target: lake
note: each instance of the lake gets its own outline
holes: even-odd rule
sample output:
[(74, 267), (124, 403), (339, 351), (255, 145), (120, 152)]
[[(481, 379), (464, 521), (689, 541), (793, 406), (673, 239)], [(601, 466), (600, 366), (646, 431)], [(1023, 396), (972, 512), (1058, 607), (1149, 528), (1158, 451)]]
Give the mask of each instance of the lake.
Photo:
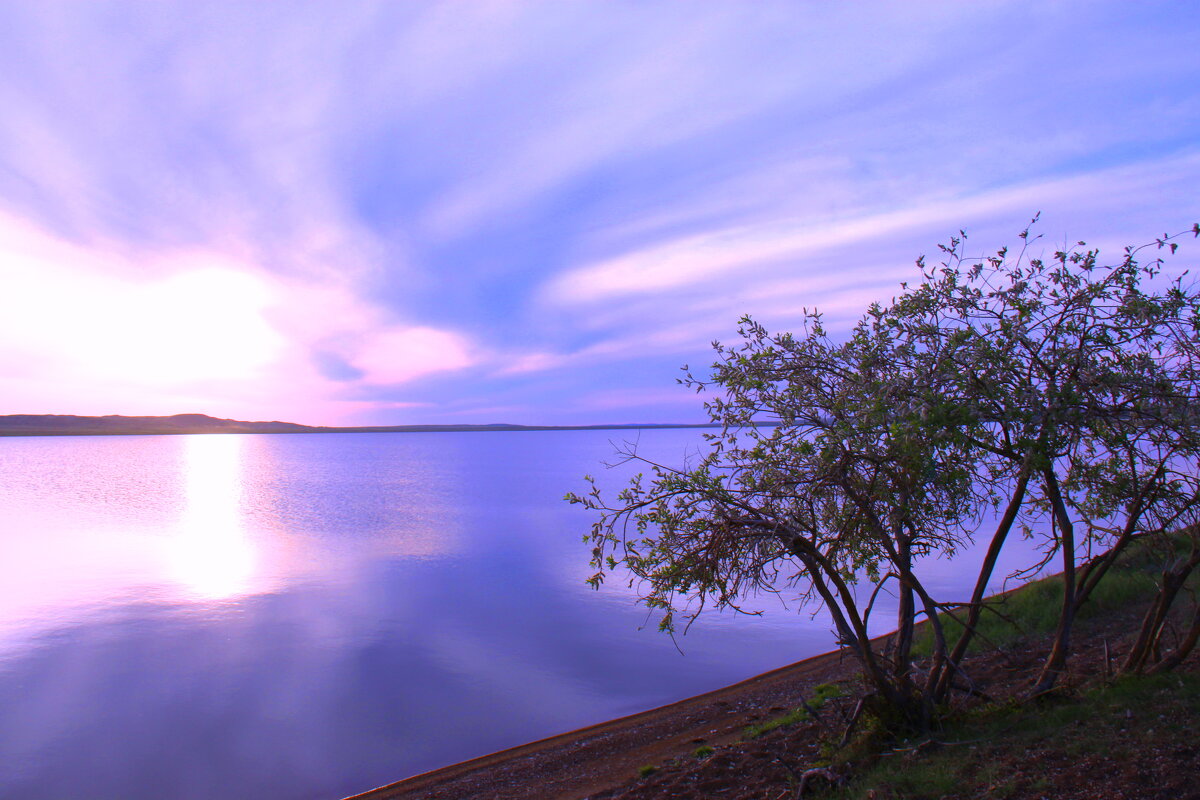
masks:
[[(707, 614), (676, 644), (660, 633), (620, 580), (598, 592), (587, 587), (589, 513), (561, 501), (589, 472), (616, 486), (631, 469), (603, 470), (616, 441), (637, 438), (642, 451), (673, 464), (703, 444), (699, 430), (367, 434), (0, 438), (0, 798), (185, 799), (248, 797), (331, 800), (457, 761), (714, 689), (832, 648), (828, 619), (765, 598), (763, 617)], [(933, 587), (948, 595), (969, 595), (959, 561), (930, 563)]]

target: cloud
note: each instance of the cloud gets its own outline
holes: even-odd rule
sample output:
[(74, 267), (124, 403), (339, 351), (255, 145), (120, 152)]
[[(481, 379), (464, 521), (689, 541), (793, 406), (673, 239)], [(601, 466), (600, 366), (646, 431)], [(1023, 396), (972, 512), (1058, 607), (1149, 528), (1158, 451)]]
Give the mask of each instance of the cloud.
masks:
[[(799, 219), (762, 221), (756, 224), (743, 224), (654, 241), (642, 248), (570, 270), (550, 280), (542, 292), (547, 304), (605, 304), (624, 296), (676, 292), (720, 280), (750, 281), (746, 291), (751, 297), (795, 295), (797, 290), (812, 294), (808, 307), (821, 305), (814, 299), (841, 283), (862, 279), (856, 250), (869, 241), (904, 238), (940, 230), (943, 235), (983, 219), (990, 225), (998, 218), (1018, 219), (1039, 209), (1124, 208), (1134, 197), (1161, 194), (1165, 186), (1181, 187), (1200, 177), (1200, 154), (1190, 153), (1153, 163), (1125, 166), (955, 197), (948, 196), (897, 209), (811, 224)], [(823, 253), (830, 263), (850, 262), (850, 270), (822, 271), (803, 277), (762, 281), (764, 267), (785, 264), (808, 264)], [(887, 290), (892, 276), (879, 273), (878, 290)]]
[(35, 3), (0, 5), (0, 188), (8, 314), (0, 324), (0, 392), (9, 410), (195, 410), (318, 421), (408, 421), (499, 407), (544, 414), (604, 414), (579, 404), (599, 379), (620, 389), (671, 363), (705, 357), (709, 340), (729, 337), (743, 312), (787, 328), (805, 306), (847, 321), (912, 275), (911, 260), (963, 226), (984, 252), (1042, 209), (1048, 237), (1103, 236), (1105, 248), (1142, 240), (1177, 216), (1185, 228), (1198, 213), (1196, 12), (1165, 4), (921, 3), (701, 5), (684, 13), (662, 4), (448, 3), (247, 4), (216, 3)]
[[(487, 84), (500, 98), (502, 113), (521, 117), (511, 121), (519, 136), (500, 136), (487, 142), (487, 150), (472, 159), (472, 172), (448, 186), (423, 214), (424, 227), (434, 236), (458, 236), (487, 220), (627, 162), (657, 156), (670, 162), (673, 148), (685, 148), (732, 127), (723, 142), (722, 160), (741, 156), (738, 139), (753, 131), (737, 131), (748, 121), (790, 108), (789, 115), (822, 108), (838, 97), (867, 91), (913, 68), (929, 57), (919, 42), (933, 42), (960, 18), (954, 10), (828, 7), (790, 14), (764, 6), (753, 8), (706, 7), (682, 19), (672, 11), (648, 6), (597, 15), (593, 6), (533, 6), (499, 37), (511, 47), (508, 70), (529, 81), (525, 71), (539, 70), (535, 87)], [(822, 34), (826, 27), (847, 31), (847, 38), (872, 42), (871, 48), (846, 48), (845, 41)], [(465, 49), (459, 54), (469, 66), (474, 60)], [(485, 50), (486, 64), (495, 67), (490, 50)]]
[[(1017, 242), (1015, 235), (1037, 209), (1046, 210), (1036, 232), (1046, 237), (1032, 247), (1052, 249), (1081, 235), (1097, 234), (1088, 241), (1116, 258), (1125, 244), (1145, 241), (1158, 234), (1162, 206), (1197, 211), (1192, 187), (1200, 177), (1200, 152), (1187, 152), (1169, 157), (955, 197), (932, 198), (907, 208), (803, 227), (797, 220), (791, 228), (771, 218), (756, 226), (743, 223), (711, 233), (680, 235), (672, 225), (657, 239), (652, 225), (641, 232), (645, 246), (610, 259), (587, 264), (549, 280), (540, 293), (543, 314), (567, 313), (576, 329), (596, 332), (589, 343), (573, 350), (528, 352), (512, 360), (512, 372), (558, 371), (674, 354), (680, 362), (706, 363), (709, 341), (733, 339), (738, 318), (748, 313), (774, 330), (795, 329), (804, 311), (820, 310), (834, 336), (847, 332), (872, 302), (886, 302), (900, 291), (900, 284), (918, 279), (914, 258), (925, 253), (936, 264), (937, 245), (964, 226), (970, 235), (966, 252), (981, 256)], [(1188, 216), (1178, 216), (1176, 227), (1186, 228)]]
[(465, 340), (456, 334), (425, 327), (393, 327), (370, 333), (350, 362), (364, 373), (363, 382), (373, 384), (400, 384), (436, 372), (459, 370), (476, 363)]
[[(368, 406), (374, 409), (422, 407), (422, 402), (386, 401), (367, 404), (354, 400), (355, 387), (382, 383), (401, 384), (431, 372), (462, 369), (472, 363), (469, 344), (463, 336), (426, 327), (380, 323), (386, 312), (336, 284), (281, 279), (217, 251), (159, 252), (154, 263), (133, 265), (122, 256), (64, 242), (22, 221), (0, 215), (0, 281), (7, 289), (0, 296), (0, 383), (10, 413), (176, 413), (183, 410), (280, 416), (289, 408), (306, 421), (341, 417)], [(329, 380), (313, 366), (313, 351), (338, 346), (348, 362), (362, 369), (362, 376), (348, 381)]]
[(525, 353), (514, 353), (505, 358), (495, 374), (499, 376), (509, 376), (542, 371), (562, 366), (570, 362), (570, 358), (564, 355), (546, 352), (529, 352)]
[(65, 246), (7, 220), (0, 224), (0, 280), (7, 286), (0, 315), (0, 345), (6, 365), (17, 373), (66, 372), (85, 378), (120, 382), (143, 387), (249, 378), (277, 356), (286, 343), (263, 318), (263, 310), (274, 301), (269, 283), (219, 258), (196, 255), (174, 259), (169, 274), (139, 281), (122, 278), (86, 251)]

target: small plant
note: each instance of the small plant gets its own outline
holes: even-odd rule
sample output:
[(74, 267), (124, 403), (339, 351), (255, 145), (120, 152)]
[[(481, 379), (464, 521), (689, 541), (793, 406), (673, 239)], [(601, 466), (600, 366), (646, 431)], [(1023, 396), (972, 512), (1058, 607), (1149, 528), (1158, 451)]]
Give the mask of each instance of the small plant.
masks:
[(817, 685), (813, 689), (813, 696), (810, 702), (811, 706), (818, 709), (822, 707), (827, 700), (843, 696), (845, 693), (840, 685), (833, 683), (825, 683)]
[(645, 778), (657, 772), (659, 768), (655, 765), (644, 765), (638, 769), (639, 776)]
[(782, 715), (758, 724), (747, 726), (744, 731), (743, 738), (748, 739), (754, 739), (779, 728), (791, 726), (812, 719), (813, 714), (820, 710), (829, 699), (842, 696), (844, 692), (840, 686), (831, 682), (814, 686), (812, 698), (802, 706)]
[(779, 728), (791, 726), (810, 719), (809, 713), (802, 708), (797, 708), (785, 714), (754, 725), (747, 726), (744, 731), (744, 739), (754, 739)]
[(699, 759), (705, 758), (713, 754), (715, 751), (713, 747), (706, 745), (704, 745), (697, 748), (694, 752), (694, 756)]

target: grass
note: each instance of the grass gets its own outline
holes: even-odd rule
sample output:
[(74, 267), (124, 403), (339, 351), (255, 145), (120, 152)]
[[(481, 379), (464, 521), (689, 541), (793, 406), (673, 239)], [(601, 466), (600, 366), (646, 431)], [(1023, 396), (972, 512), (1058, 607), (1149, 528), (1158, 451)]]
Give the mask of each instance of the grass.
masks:
[(807, 721), (812, 717), (802, 708), (798, 708), (764, 722), (748, 726), (744, 730), (743, 738), (748, 740), (757, 738), (776, 729), (788, 727)]
[[(885, 745), (864, 731), (862, 747), (844, 749), (834, 760), (870, 764), (846, 787), (828, 796), (849, 800), (880, 796), (911, 799), (947, 796), (1001, 798), (1054, 793), (1053, 774), (1044, 764), (1064, 761), (1135, 761), (1147, 748), (1169, 750), (1180, 740), (1191, 740), (1200, 735), (1200, 674), (1174, 672), (1152, 676), (1128, 676), (1076, 693), (1061, 693), (1037, 703), (1008, 702), (981, 706), (943, 719), (936, 734)], [(977, 650), (1014, 645), (1028, 635), (1051, 632), (1056, 627), (1062, 600), (1061, 576), (1053, 576), (1029, 584), (994, 601), (999, 614), (984, 612), (972, 647)], [(1163, 555), (1135, 544), (1102, 579), (1076, 618), (1083, 620), (1147, 606), (1156, 591), (1156, 577), (1163, 565)], [(927, 655), (932, 647), (932, 629), (924, 625), (913, 649)], [(951, 643), (963, 628), (948, 615), (941, 616)], [(1195, 586), (1200, 576), (1194, 574), (1188, 584)]]
[[(747, 726), (743, 733), (743, 738), (747, 740), (754, 739), (777, 729), (788, 727), (810, 720), (811, 716), (808, 709), (799, 707), (782, 715), (754, 725)], [(829, 699), (844, 695), (844, 690), (836, 684), (826, 683), (813, 687), (813, 697), (807, 701), (808, 707), (817, 712)]]
[(657, 772), (659, 767), (655, 765), (644, 765), (638, 769), (639, 776), (645, 778)]
[[(1102, 796), (1111, 778), (1127, 789), (1152, 774), (1177, 794), (1185, 795), (1193, 777), (1194, 741), (1200, 740), (1200, 674), (1180, 671), (1156, 676), (1124, 676), (1084, 689), (1079, 681), (1035, 701), (1007, 700), (940, 709), (934, 731), (897, 740), (894, 731), (869, 715), (861, 720), (850, 743), (842, 746), (837, 732), (811, 727), (794, 733), (821, 751), (809, 756), (808, 766), (822, 766), (852, 777), (850, 784), (821, 792), (819, 797), (846, 800), (930, 800), (943, 797), (1000, 798), (1052, 797), (1079, 790)], [(1165, 555), (1135, 546), (1101, 581), (1077, 619), (1097, 618), (1101, 625), (1081, 627), (1081, 638), (1090, 630), (1106, 636), (1114, 625), (1123, 628), (1143, 610), (1154, 595)], [(985, 613), (975, 648), (1044, 646), (1044, 640), (1026, 638), (1055, 629), (1063, 595), (1060, 576), (1032, 582), (994, 601), (1000, 613)], [(813, 687), (799, 707), (743, 729), (743, 740), (753, 740), (777, 730), (810, 722), (831, 699), (847, 694), (842, 685), (829, 683)], [(696, 748), (692, 755), (702, 762), (714, 753), (708, 745)], [(784, 742), (788, 737), (775, 737), (770, 745), (742, 745), (747, 751)], [(947, 616), (942, 616), (953, 640), (957, 625)], [(927, 653), (932, 638), (926, 629), (922, 645)], [(648, 765), (639, 771), (644, 778), (658, 770)], [(998, 653), (991, 666), (1012, 660)], [(713, 769), (691, 762), (690, 769)]]
[[(1167, 748), (1184, 736), (1200, 736), (1200, 674), (1170, 673), (1150, 676), (1130, 675), (1076, 694), (1061, 694), (1038, 703), (988, 704), (946, 719), (936, 734), (921, 739), (893, 742), (880, 753), (880, 739), (840, 752), (840, 760), (862, 760), (871, 765), (848, 786), (828, 796), (856, 800), (879, 796), (898, 799), (936, 798), (942, 795), (1003, 797), (1054, 792), (1051, 780), (1026, 753), (1039, 753), (1050, 760), (1060, 758), (1075, 762), (1090, 759), (1135, 760), (1140, 750), (1160, 739)], [(1062, 603), (1062, 576), (1054, 576), (1033, 582), (993, 601), (997, 613), (983, 612), (971, 649), (1009, 648), (1031, 634), (1054, 632)], [(1126, 609), (1145, 608), (1157, 590), (1157, 577), (1165, 556), (1135, 543), (1095, 588), (1075, 619), (1099, 618)], [(930, 626), (924, 625), (914, 644), (914, 656), (929, 655), (934, 637)], [(952, 645), (963, 627), (947, 613), (940, 617)], [(1147, 717), (1134, 736), (1128, 730), (1140, 715)], [(1188, 583), (1195, 588), (1200, 576), (1194, 574)]]
[[(1090, 757), (1123, 760), (1135, 760), (1138, 747), (1167, 746), (1196, 737), (1200, 730), (1200, 676), (1193, 673), (1171, 673), (1153, 676), (1131, 676), (1091, 690), (1043, 704), (1001, 704), (982, 708), (947, 721), (937, 736), (898, 742), (846, 787), (828, 796), (848, 800), (863, 800), (881, 793), (894, 798), (919, 798), (949, 795), (965, 797), (983, 796), (1001, 798), (1050, 789), (1048, 779), (1040, 775), (1022, 769), (1030, 753), (1073, 762)], [(1178, 718), (1164, 722), (1158, 712), (1171, 709)], [(1136, 736), (1129, 732), (1132, 725), (1138, 725)]]
[[(1028, 635), (1052, 632), (1056, 627), (1062, 603), (1062, 578), (1056, 575), (1028, 583), (1017, 590), (991, 600), (981, 616), (969, 651), (976, 652), (995, 647), (1002, 648), (1012, 646)], [(1085, 620), (1135, 606), (1147, 604), (1156, 588), (1155, 576), (1162, 563), (1141, 548), (1131, 546), (1126, 555), (1103, 577), (1077, 615), (1077, 620)], [(965, 619), (966, 610), (939, 615), (945, 634), (951, 647), (964, 630), (958, 619)], [(932, 652), (934, 639), (932, 626), (922, 625), (913, 644), (913, 657), (926, 657)]]

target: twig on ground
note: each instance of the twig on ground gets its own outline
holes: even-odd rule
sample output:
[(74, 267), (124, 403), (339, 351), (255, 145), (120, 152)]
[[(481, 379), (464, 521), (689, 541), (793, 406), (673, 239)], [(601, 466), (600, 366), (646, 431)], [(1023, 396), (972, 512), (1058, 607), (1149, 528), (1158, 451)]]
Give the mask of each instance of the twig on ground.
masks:
[(796, 795), (799, 798), (803, 797), (811, 782), (817, 778), (821, 778), (827, 781), (833, 786), (840, 786), (844, 784), (845, 780), (842, 776), (828, 768), (812, 768), (805, 771), (801, 777), (800, 783)]
[(851, 718), (844, 732), (839, 747), (845, 747), (849, 741), (865, 709), (868, 698), (872, 696), (868, 694), (859, 699)]

